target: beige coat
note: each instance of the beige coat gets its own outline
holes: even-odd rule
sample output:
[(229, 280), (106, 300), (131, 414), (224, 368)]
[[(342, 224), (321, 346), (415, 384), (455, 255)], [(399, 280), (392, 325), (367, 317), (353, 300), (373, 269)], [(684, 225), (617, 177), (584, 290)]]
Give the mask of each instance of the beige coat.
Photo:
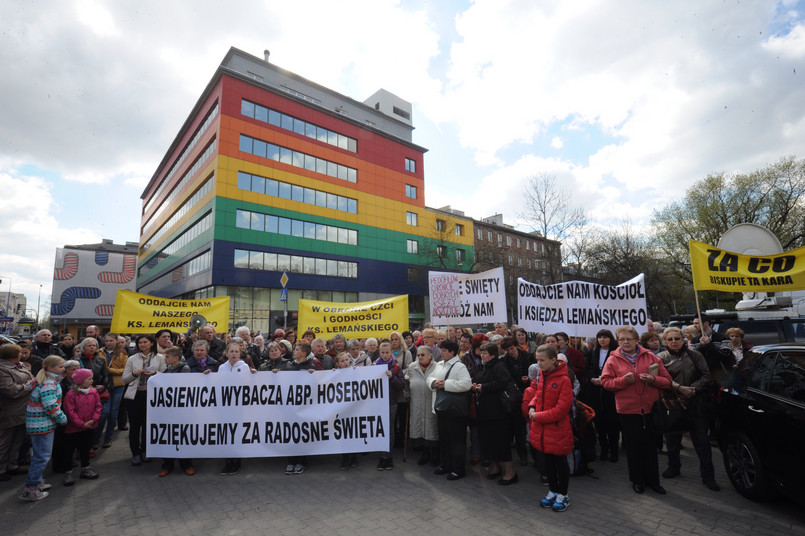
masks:
[(432, 397), (435, 396), (428, 385), (431, 375), (436, 367), (436, 362), (432, 360), (424, 372), (417, 360), (410, 364), (405, 372), (405, 380), (410, 392), (409, 409), (410, 414), (409, 423), (409, 437), (413, 439), (423, 438), (430, 441), (438, 441), (437, 417), (432, 410)]

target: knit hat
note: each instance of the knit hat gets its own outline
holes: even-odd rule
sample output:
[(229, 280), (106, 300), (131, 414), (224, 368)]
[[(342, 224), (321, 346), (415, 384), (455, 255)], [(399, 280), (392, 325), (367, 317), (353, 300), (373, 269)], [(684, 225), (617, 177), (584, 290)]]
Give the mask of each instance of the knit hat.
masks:
[(72, 378), (73, 382), (77, 385), (81, 385), (86, 379), (93, 376), (93, 372), (91, 370), (83, 368), (79, 368), (73, 373)]
[(273, 335), (274, 340), (275, 339), (279, 337), (279, 338), (283, 338), (285, 335), (285, 334), (284, 330), (280, 329), (276, 329)]
[(293, 348), (292, 344), (288, 341), (284, 339), (278, 342), (283, 345), (288, 353), (292, 352)]

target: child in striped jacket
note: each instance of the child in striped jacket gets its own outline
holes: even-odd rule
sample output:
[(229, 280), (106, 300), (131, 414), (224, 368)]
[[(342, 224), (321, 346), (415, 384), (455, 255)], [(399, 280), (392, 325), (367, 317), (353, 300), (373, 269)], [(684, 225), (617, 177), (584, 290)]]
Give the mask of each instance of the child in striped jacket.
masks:
[(54, 433), (57, 426), (67, 424), (67, 418), (61, 409), (62, 393), (59, 383), (64, 371), (64, 359), (58, 356), (51, 355), (44, 359), (42, 366), (36, 377), (26, 411), (26, 431), (31, 437), (33, 452), (32, 460), (26, 480), (24, 489), (19, 498), (26, 501), (37, 501), (49, 496), (47, 491), (51, 486), (43, 481), (42, 475), (52, 453)]

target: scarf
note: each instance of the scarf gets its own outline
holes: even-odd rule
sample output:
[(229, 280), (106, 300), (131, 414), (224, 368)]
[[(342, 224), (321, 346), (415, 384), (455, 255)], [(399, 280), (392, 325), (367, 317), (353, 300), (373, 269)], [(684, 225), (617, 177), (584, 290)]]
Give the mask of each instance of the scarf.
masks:
[(640, 352), (640, 346), (638, 345), (637, 344), (635, 354), (630, 354), (626, 353), (623, 349), (621, 349), (621, 353), (633, 367), (636, 365), (636, 359)]

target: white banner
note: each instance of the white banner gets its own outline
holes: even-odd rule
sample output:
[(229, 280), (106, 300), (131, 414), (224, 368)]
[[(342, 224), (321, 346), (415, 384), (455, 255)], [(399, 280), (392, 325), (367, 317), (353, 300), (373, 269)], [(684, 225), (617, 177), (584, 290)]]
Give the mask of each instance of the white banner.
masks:
[(387, 367), (371, 366), (310, 373), (306, 371), (260, 372), (253, 374), (224, 373), (198, 374), (156, 374), (148, 380), (147, 424), (148, 456), (153, 457), (176, 458), (227, 458), (289, 456), (386, 451), (389, 446), (389, 381), (385, 373)]
[(632, 326), (640, 333), (645, 332), (648, 316), (643, 273), (634, 278), (617, 286), (575, 281), (546, 286), (531, 283), (521, 278), (518, 279), (518, 325), (530, 332), (548, 333), (565, 332), (570, 336), (594, 336), (600, 329), (608, 329), (614, 332), (617, 327)]
[(480, 323), (507, 322), (507, 315), (505, 293), (505, 284), (503, 268), (499, 267), (482, 273), (472, 274), (441, 272), (429, 272), (430, 321), (435, 324), (446, 325), (462, 325)]

